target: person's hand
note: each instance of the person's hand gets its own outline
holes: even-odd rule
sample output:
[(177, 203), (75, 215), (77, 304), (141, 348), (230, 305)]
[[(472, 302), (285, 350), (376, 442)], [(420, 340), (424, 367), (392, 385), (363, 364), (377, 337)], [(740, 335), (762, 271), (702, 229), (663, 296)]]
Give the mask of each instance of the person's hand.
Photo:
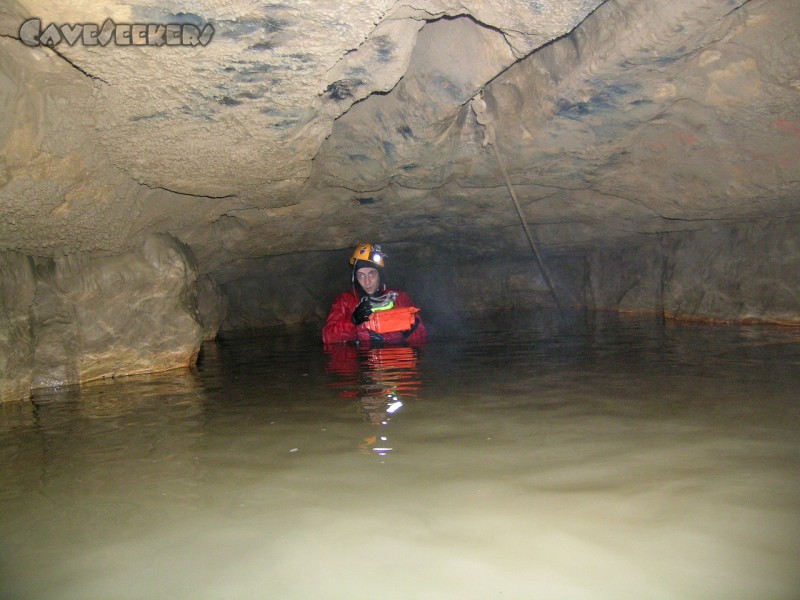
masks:
[(404, 339), (407, 339), (416, 329), (419, 325), (420, 321), (419, 317), (415, 317), (415, 320), (412, 326), (409, 330), (401, 332)]
[(370, 340), (372, 345), (379, 345), (384, 343), (384, 336), (371, 330), (369, 332)]
[(351, 319), (354, 325), (358, 326), (368, 320), (372, 312), (371, 306), (368, 297), (365, 296), (361, 301), (353, 312)]

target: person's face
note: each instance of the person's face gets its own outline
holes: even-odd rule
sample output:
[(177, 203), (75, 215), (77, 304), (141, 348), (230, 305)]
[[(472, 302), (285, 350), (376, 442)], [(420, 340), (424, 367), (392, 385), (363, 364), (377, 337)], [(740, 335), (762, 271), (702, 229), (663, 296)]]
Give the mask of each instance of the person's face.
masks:
[(371, 295), (376, 292), (380, 284), (380, 277), (377, 269), (368, 267), (357, 269), (356, 278), (358, 282), (367, 294)]

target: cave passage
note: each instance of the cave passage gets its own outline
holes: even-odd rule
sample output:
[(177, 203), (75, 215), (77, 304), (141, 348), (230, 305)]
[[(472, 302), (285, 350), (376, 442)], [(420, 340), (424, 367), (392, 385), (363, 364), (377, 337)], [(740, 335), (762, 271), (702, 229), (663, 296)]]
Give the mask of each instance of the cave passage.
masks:
[(796, 391), (800, 382), (800, 341), (795, 330), (762, 326), (715, 327), (603, 315), (571, 320), (509, 315), (499, 320), (466, 322), (417, 348), (321, 347), (316, 326), (258, 337), (224, 337), (204, 344), (199, 364), (191, 369), (41, 391), (31, 400), (0, 404), (0, 596), (9, 598), (90, 599), (207, 598), (433, 598), (458, 600), (496, 598), (793, 598), (800, 587), (797, 559), (800, 548), (800, 418)]
[[(800, 276), (800, 3), (796, 0), (663, 0), (229, 2), (4, 0), (0, 25), (0, 599), (403, 599), (797, 599), (800, 588)], [(410, 293), (431, 336), (425, 346), (384, 348), (322, 347), (319, 331), (336, 296), (352, 286), (354, 247), (380, 243), (387, 256), (384, 284)]]

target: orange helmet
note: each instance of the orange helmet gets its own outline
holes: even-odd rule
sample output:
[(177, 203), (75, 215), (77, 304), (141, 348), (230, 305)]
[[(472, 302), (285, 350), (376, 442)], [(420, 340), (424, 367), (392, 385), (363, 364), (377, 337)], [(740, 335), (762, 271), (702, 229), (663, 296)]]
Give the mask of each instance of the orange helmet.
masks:
[(382, 251), (380, 245), (366, 243), (357, 246), (350, 260), (350, 265), (355, 265), (357, 261), (364, 261), (372, 263), (381, 269), (385, 266), (384, 261), (385, 255)]

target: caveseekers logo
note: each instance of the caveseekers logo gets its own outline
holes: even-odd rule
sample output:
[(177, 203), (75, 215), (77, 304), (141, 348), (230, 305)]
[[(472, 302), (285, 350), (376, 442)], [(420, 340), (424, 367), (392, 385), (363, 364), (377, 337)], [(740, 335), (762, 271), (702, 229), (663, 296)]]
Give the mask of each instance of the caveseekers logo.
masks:
[(32, 18), (24, 22), (19, 29), (19, 39), (31, 48), (39, 45), (54, 47), (63, 42), (71, 46), (79, 43), (86, 46), (105, 46), (111, 43), (121, 46), (205, 46), (210, 42), (214, 34), (214, 30), (211, 24), (205, 24), (202, 29), (192, 24), (116, 24), (109, 18), (102, 25), (92, 24), (56, 25), (52, 23), (42, 29), (41, 19)]

